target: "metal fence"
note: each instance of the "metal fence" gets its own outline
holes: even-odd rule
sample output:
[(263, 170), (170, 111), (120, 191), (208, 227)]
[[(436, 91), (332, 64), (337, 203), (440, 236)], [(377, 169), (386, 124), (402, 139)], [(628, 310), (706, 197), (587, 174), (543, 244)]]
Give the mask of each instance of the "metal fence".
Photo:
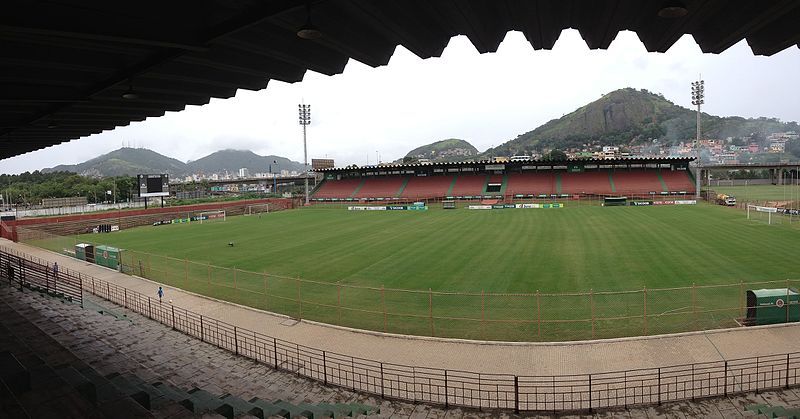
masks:
[(4, 248), (0, 254), (0, 276), (11, 285), (19, 286), (23, 290), (27, 288), (63, 298), (83, 305), (82, 292), (82, 274), (62, 268), (56, 268), (54, 263), (15, 253), (9, 249)]
[[(747, 310), (745, 296), (748, 289), (771, 288), (796, 288), (800, 283), (797, 279), (666, 288), (644, 288), (635, 290), (550, 293), (536, 290), (527, 293), (453, 292), (376, 287), (320, 281), (218, 266), (126, 249), (120, 256), (122, 272), (142, 277), (200, 294), (296, 318), (373, 331), (424, 336), (506, 341), (568, 341), (661, 334), (741, 326)], [(48, 236), (31, 243), (56, 251), (73, 248), (76, 237)]]
[[(738, 393), (793, 387), (800, 384), (800, 352), (729, 360), (590, 374), (527, 376), (511, 374), (492, 374), (387, 363), (330, 352), (286, 341), (235, 326), (152, 298), (86, 275), (76, 276), (77, 272), (65, 271), (63, 275), (81, 283), (86, 291), (202, 341), (277, 369), (293, 373), (322, 383), (384, 398), (466, 408), (552, 412), (579, 411), (660, 404), (666, 402), (722, 396)], [(26, 266), (48, 266), (46, 262), (0, 246), (0, 254), (6, 260), (24, 259)]]

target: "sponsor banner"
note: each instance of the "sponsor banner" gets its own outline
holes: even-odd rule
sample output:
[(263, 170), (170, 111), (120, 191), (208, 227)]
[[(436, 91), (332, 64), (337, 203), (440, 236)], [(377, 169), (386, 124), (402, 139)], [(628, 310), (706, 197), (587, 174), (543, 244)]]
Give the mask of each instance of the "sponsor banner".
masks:
[(187, 218), (182, 218), (180, 219), (174, 219), (172, 220), (172, 224), (189, 223), (191, 219)]
[(386, 210), (406, 210), (408, 207), (404, 205), (396, 205), (394, 206), (388, 206), (387, 205)]
[(513, 204), (504, 204), (503, 207), (506, 208), (515, 208), (515, 205)]
[(490, 206), (492, 207), (490, 208), (495, 209), (503, 209), (506, 207), (502, 204), (495, 204)]
[(160, 220), (162, 221), (157, 221), (152, 224), (153, 226), (166, 225), (171, 224), (172, 222), (172, 220)]
[(649, 206), (653, 205), (653, 201), (631, 201), (629, 204), (629, 205), (634, 206)]
[(789, 215), (800, 215), (800, 210), (796, 209), (784, 209), (784, 214)]
[(418, 211), (424, 211), (428, 209), (428, 207), (426, 206), (409, 206), (408, 205), (407, 210)]
[(675, 200), (674, 203), (676, 205), (694, 205), (698, 202), (695, 200)]
[(489, 205), (470, 205), (466, 208), (473, 210), (491, 210), (493, 206)]
[(352, 211), (357, 210), (386, 210), (386, 206), (348, 206), (348, 210)]
[(119, 231), (120, 229), (121, 228), (117, 225), (112, 225), (111, 228), (112, 233), (114, 231)]
[(425, 203), (423, 202), (414, 202), (413, 205), (416, 206), (425, 206)]
[(653, 201), (653, 205), (674, 205), (675, 202), (671, 200), (666, 200), (662, 201)]
[(485, 168), (486, 171), (499, 170), (505, 170), (505, 165), (503, 164), (495, 164), (491, 165), (486, 165)]
[(759, 212), (776, 213), (778, 212), (778, 208), (774, 207), (753, 206), (752, 206), (755, 210)]
[(224, 218), (225, 215), (222, 213), (213, 213), (211, 214), (210, 214), (202, 216), (202, 217), (206, 217), (202, 219), (207, 219)]

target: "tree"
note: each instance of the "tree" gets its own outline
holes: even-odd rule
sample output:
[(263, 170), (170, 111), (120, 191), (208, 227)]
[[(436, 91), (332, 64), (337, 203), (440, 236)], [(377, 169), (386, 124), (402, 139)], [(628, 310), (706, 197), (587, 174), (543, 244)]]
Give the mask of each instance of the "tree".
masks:
[(568, 158), (567, 157), (566, 153), (562, 151), (557, 149), (553, 149), (548, 155), (548, 160), (555, 161), (565, 160)]
[(795, 157), (800, 159), (800, 139), (794, 139), (787, 141), (785, 145), (785, 150), (790, 153)]

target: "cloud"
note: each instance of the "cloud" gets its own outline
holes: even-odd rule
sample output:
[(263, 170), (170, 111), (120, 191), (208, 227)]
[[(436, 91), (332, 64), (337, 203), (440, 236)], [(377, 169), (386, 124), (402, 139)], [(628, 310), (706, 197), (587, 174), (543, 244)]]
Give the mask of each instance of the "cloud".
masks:
[(800, 121), (800, 79), (795, 74), (800, 65), (800, 51), (793, 47), (771, 57), (754, 57), (744, 40), (720, 55), (703, 54), (690, 36), (684, 36), (666, 53), (648, 53), (633, 32), (621, 32), (607, 51), (589, 50), (577, 31), (565, 30), (552, 51), (535, 51), (520, 32), (510, 32), (495, 54), (478, 54), (465, 36), (453, 37), (441, 57), (423, 60), (399, 46), (387, 67), (371, 68), (352, 59), (342, 74), (329, 77), (309, 71), (303, 81), (294, 85), (272, 80), (264, 91), (240, 90), (233, 99), (213, 100), (207, 106), (190, 106), (181, 111), (0, 162), (0, 172), (12, 173), (80, 162), (120, 147), (122, 142), (151, 149), (182, 161), (194, 160), (224, 148), (245, 148), (261, 154), (277, 154), (302, 162), (303, 154), (302, 132), (297, 120), (297, 104), (303, 101), (312, 105), (312, 124), (308, 129), (308, 157), (333, 157), (338, 165), (374, 163), (379, 153), (383, 161), (398, 159), (417, 146), (445, 138), (464, 138), (481, 150), (501, 144), (552, 119), (557, 118), (613, 90), (629, 86), (661, 93), (681, 106), (691, 107), (689, 85), (702, 72), (707, 88), (706, 112), (720, 115), (767, 116)]

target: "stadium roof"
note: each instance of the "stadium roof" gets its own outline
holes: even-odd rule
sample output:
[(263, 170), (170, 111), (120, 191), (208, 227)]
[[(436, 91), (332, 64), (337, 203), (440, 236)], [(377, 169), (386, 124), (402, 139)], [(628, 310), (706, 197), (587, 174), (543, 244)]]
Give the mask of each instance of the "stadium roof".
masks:
[(309, 69), (327, 75), (341, 73), (350, 58), (374, 67), (387, 64), (398, 44), (423, 58), (439, 56), (453, 35), (466, 35), (480, 53), (495, 52), (509, 30), (522, 31), (534, 49), (552, 49), (563, 28), (576, 28), (591, 49), (607, 49), (621, 29), (636, 32), (648, 51), (666, 51), (684, 34), (692, 34), (704, 52), (719, 53), (745, 38), (756, 55), (771, 55), (800, 42), (800, 2), (793, 0), (425, 0), (328, 0), (324, 1), (276, 0), (135, 1), (67, 0), (56, 2), (28, 0), (5, 2), (0, 17), (0, 159), (32, 151), (183, 108), (208, 103), (211, 98), (230, 98), (239, 89), (264, 89), (270, 79), (297, 83)]
[(501, 162), (489, 160), (424, 163), (396, 164), (385, 164), (361, 166), (354, 165), (343, 167), (312, 170), (319, 173), (332, 172), (361, 172), (374, 170), (385, 171), (422, 168), (463, 167), (495, 166), (502, 165), (506, 168), (521, 168), (525, 166), (540, 166), (549, 167), (556, 166), (596, 164), (603, 165), (654, 164), (678, 164), (687, 165), (696, 158), (691, 157), (619, 157), (621, 158), (605, 159), (570, 158), (563, 160), (533, 160), (505, 161)]

